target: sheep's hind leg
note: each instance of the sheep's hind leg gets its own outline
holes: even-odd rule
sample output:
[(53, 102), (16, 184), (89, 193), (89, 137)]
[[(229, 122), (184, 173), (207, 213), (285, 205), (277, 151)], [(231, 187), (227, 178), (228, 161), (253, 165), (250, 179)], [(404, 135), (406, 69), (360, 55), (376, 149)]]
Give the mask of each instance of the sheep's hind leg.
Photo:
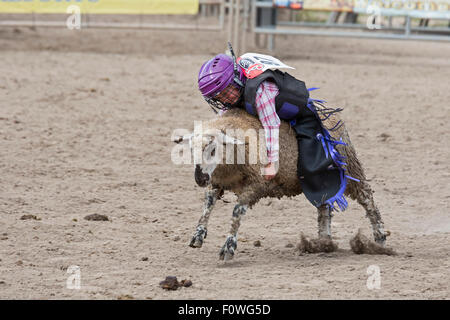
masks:
[(332, 211), (330, 207), (326, 205), (322, 206), (317, 209), (318, 213), (318, 234), (320, 239), (330, 239), (331, 241), (331, 225)]
[(210, 189), (205, 192), (205, 197), (204, 208), (203, 213), (199, 221), (195, 232), (191, 240), (189, 245), (190, 247), (199, 248), (202, 246), (203, 242), (207, 235), (207, 226), (211, 212), (214, 207), (217, 200), (224, 191), (220, 189)]
[(237, 204), (233, 210), (230, 233), (227, 238), (223, 246), (220, 251), (219, 256), (220, 260), (231, 260), (234, 256), (235, 251), (237, 247), (237, 233), (240, 226), (240, 221), (242, 216), (246, 213), (247, 209), (247, 205)]
[(368, 183), (364, 181), (361, 181), (361, 187), (357, 191), (357, 199), (358, 203), (364, 207), (366, 214), (370, 221), (372, 226), (375, 242), (383, 246), (385, 245), (386, 238), (386, 234), (384, 230), (384, 224), (381, 217), (379, 210), (374, 202), (373, 196), (373, 192)]
[(318, 215), (318, 239), (308, 240), (302, 233), (300, 243), (298, 244), (297, 249), (300, 253), (314, 253), (327, 252), (327, 253), (336, 251), (338, 247), (332, 240), (331, 235), (331, 226), (332, 210), (328, 205), (324, 205), (317, 209)]

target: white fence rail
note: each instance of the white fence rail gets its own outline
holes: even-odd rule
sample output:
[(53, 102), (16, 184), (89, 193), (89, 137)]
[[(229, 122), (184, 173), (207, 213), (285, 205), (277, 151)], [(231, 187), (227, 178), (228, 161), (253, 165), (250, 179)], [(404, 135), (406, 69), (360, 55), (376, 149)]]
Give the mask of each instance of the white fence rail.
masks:
[[(277, 10), (273, 5), (272, 0), (252, 0), (253, 30), (254, 34), (263, 34), (267, 36), (267, 46), (269, 50), (273, 50), (275, 41), (274, 36), (282, 34), (287, 35), (302, 35), (321, 36), (344, 37), (374, 38), (385, 39), (419, 40), (446, 41), (450, 41), (450, 28), (434, 27), (428, 27), (426, 23), (418, 27), (412, 27), (411, 20), (416, 19), (450, 20), (450, 12), (446, 11), (442, 12), (425, 11), (417, 10), (403, 10), (385, 9), (381, 8), (372, 13), (368, 12), (366, 8), (354, 8), (352, 13), (356, 14), (373, 15), (375, 12), (377, 16), (386, 17), (404, 17), (405, 22), (403, 27), (393, 27), (390, 22), (388, 26), (377, 26), (377, 28), (369, 29), (367, 24), (347, 23), (340, 24), (328, 21), (323, 23), (313, 22), (276, 21), (271, 24), (258, 25), (258, 21), (261, 22), (260, 9), (271, 10)], [(342, 29), (350, 29), (350, 31), (345, 31)]]
[[(188, 24), (182, 23), (160, 23), (144, 22), (143, 15), (135, 15), (137, 22), (98, 21), (93, 21), (94, 14), (84, 13), (82, 15), (81, 28), (117, 28), (140, 29), (170, 29), (189, 30), (222, 31), (224, 27), (225, 6), (227, 5), (227, 0), (199, 0), (200, 12), (199, 10), (201, 16), (206, 16), (206, 13), (209, 7), (213, 7), (216, 11), (218, 7), (218, 22), (216, 25), (212, 25), (208, 22), (207, 24), (195, 23)], [(19, 14), (25, 17), (30, 17), (27, 19), (15, 19), (3, 20), (0, 16), (0, 27), (5, 26), (16, 27), (20, 26), (33, 27), (66, 27), (66, 20), (55, 20), (51, 21), (47, 20), (40, 20), (40, 17), (45, 15), (32, 13), (30, 14)]]

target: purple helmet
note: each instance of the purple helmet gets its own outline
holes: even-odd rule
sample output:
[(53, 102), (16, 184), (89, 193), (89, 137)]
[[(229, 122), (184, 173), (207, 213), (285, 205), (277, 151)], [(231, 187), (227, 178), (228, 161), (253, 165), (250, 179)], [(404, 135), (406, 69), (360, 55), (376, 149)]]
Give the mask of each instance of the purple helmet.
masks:
[[(211, 98), (213, 97), (227, 87), (233, 81), (234, 77), (234, 67), (233, 60), (230, 56), (223, 54), (218, 54), (213, 58), (204, 63), (200, 69), (198, 76), (198, 83), (199, 89), (202, 95), (206, 98)], [(243, 73), (240, 67), (238, 68), (240, 75), (240, 80), (243, 81), (244, 77)]]

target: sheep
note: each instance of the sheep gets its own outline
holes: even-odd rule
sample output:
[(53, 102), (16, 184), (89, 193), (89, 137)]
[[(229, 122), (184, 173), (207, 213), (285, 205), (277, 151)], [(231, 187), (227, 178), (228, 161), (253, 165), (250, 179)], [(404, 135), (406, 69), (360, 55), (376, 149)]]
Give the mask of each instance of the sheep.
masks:
[[(211, 120), (202, 122), (202, 134), (192, 134), (182, 137), (177, 137), (174, 141), (178, 143), (189, 142), (191, 147), (196, 144), (200, 146), (203, 154), (207, 156), (209, 160), (215, 156), (215, 152), (221, 144), (229, 146), (238, 145), (245, 146), (244, 151), (246, 156), (245, 163), (237, 163), (227, 164), (226, 159), (219, 161), (211, 161), (195, 165), (195, 179), (197, 184), (202, 187), (206, 187), (203, 213), (198, 223), (189, 245), (195, 248), (200, 248), (207, 236), (207, 227), (211, 212), (217, 200), (221, 198), (225, 191), (230, 191), (236, 194), (237, 202), (232, 213), (231, 228), (225, 242), (219, 253), (219, 259), (224, 260), (229, 260), (233, 258), (237, 247), (237, 233), (241, 222), (241, 218), (246, 212), (263, 197), (273, 197), (280, 198), (284, 196), (292, 197), (301, 194), (302, 190), (297, 174), (298, 145), (294, 131), (287, 122), (282, 121), (279, 133), (279, 167), (277, 175), (271, 180), (265, 180), (261, 174), (261, 168), (266, 156), (264, 151), (254, 164), (249, 163), (248, 159), (250, 143), (250, 137), (241, 138), (229, 134), (230, 129), (246, 131), (250, 129), (257, 130), (263, 129), (259, 119), (250, 115), (242, 109), (234, 108)], [(373, 198), (373, 192), (367, 181), (363, 169), (344, 125), (332, 132), (339, 137), (347, 144), (335, 146), (341, 155), (345, 156), (348, 164), (346, 174), (360, 181), (348, 180), (345, 195), (358, 202), (364, 208), (372, 226), (375, 242), (381, 247), (385, 246), (386, 234), (381, 216)], [(333, 208), (325, 205), (318, 208), (318, 237), (326, 244), (322, 246), (326, 252), (330, 248), (336, 248), (331, 238), (331, 222)], [(328, 129), (336, 126), (340, 120), (336, 112), (323, 122), (324, 127)], [(257, 139), (257, 149), (265, 151), (265, 142), (263, 137)], [(216, 132), (215, 136), (207, 132)], [(235, 156), (239, 151), (234, 150)], [(321, 108), (320, 104), (315, 107)]]

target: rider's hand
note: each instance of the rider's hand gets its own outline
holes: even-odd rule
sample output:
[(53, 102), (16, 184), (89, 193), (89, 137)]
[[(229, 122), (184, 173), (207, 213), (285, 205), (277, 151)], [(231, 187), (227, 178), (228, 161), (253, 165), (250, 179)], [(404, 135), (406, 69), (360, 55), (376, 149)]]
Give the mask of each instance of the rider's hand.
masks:
[(273, 163), (268, 163), (264, 168), (264, 178), (265, 180), (269, 180), (273, 179), (276, 175), (278, 170), (277, 169), (277, 165), (274, 161)]

